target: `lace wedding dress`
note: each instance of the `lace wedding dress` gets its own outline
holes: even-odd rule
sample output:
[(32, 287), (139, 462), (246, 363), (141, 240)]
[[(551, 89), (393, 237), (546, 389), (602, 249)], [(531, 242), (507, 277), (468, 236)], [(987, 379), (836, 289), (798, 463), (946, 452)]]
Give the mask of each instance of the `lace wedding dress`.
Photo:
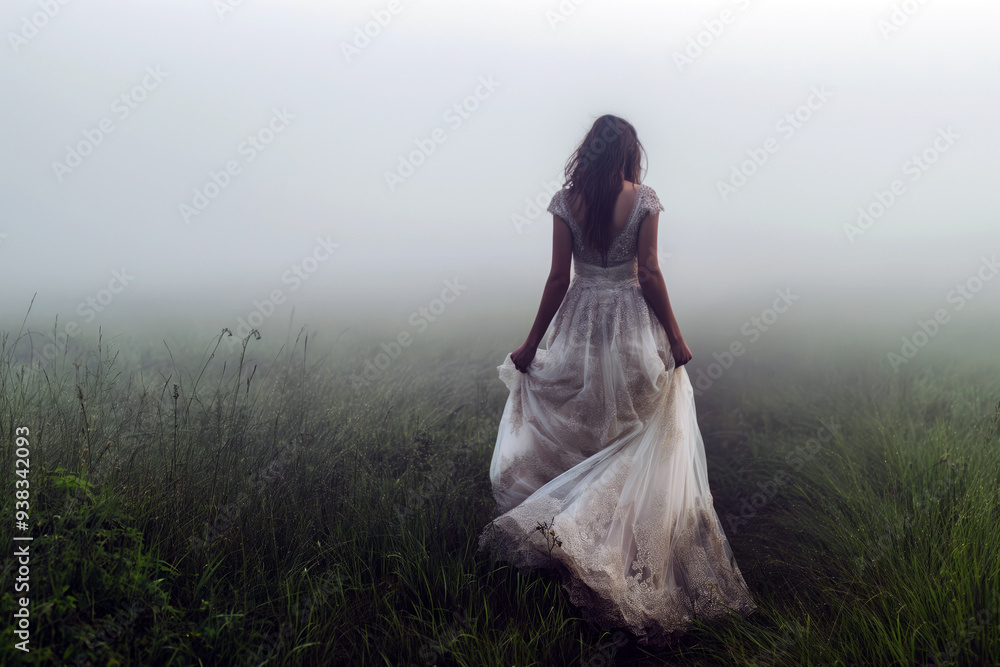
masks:
[(684, 367), (676, 367), (664, 329), (644, 297), (638, 281), (637, 242), (639, 225), (648, 213), (663, 210), (653, 189), (641, 184), (628, 221), (609, 249), (607, 268), (602, 267), (599, 253), (585, 247), (582, 231), (569, 210), (565, 190), (556, 193), (548, 210), (565, 220), (572, 232), (574, 277), (553, 322), (546, 349), (539, 349), (526, 374), (517, 371), (509, 354), (497, 371), (510, 392), (500, 423), (490, 473), (498, 517), (480, 534), (479, 545), (524, 571), (551, 568), (557, 572), (570, 598), (587, 620), (604, 629), (626, 628), (644, 645), (661, 647), (674, 642), (695, 620), (708, 621), (736, 612), (745, 615), (756, 609), (713, 506), (707, 474), (704, 446), (697, 422), (692, 387)]

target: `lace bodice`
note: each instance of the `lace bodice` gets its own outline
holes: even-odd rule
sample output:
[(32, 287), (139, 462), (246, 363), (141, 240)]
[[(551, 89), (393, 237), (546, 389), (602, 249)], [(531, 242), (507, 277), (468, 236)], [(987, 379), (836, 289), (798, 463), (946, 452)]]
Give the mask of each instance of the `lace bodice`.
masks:
[[(637, 260), (637, 240), (640, 223), (648, 214), (664, 210), (653, 188), (639, 183), (635, 204), (624, 227), (613, 240), (610, 246), (607, 259), (609, 267)], [(554, 195), (547, 210), (565, 221), (570, 228), (573, 239), (573, 257), (576, 264), (585, 264), (601, 266), (601, 254), (598, 250), (587, 247), (582, 228), (572, 215), (567, 198), (567, 191), (564, 187)]]

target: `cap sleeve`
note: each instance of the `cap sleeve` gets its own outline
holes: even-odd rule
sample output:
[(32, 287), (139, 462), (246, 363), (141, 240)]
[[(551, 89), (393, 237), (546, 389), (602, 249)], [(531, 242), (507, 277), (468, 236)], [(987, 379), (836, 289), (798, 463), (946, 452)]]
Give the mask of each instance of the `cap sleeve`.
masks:
[(551, 200), (547, 210), (551, 213), (567, 220), (567, 217), (565, 209), (565, 190), (561, 189), (554, 194)]
[(642, 197), (643, 195), (642, 207), (643, 213), (640, 219), (645, 218), (647, 215), (657, 213), (665, 209), (662, 205), (653, 188), (647, 186), (643, 188)]

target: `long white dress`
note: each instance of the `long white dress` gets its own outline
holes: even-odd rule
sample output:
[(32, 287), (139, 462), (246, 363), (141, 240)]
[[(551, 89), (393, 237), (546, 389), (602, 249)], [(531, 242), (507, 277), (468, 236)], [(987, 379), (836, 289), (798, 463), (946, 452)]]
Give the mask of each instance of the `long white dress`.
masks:
[(490, 473), (497, 516), (479, 536), (479, 545), (524, 571), (550, 568), (557, 572), (570, 598), (586, 619), (602, 629), (625, 628), (643, 645), (661, 647), (673, 642), (697, 619), (707, 622), (734, 613), (748, 615), (755, 607), (713, 505), (691, 383), (684, 367), (675, 366), (664, 328), (645, 299), (638, 280), (637, 243), (639, 226), (648, 213), (663, 209), (653, 189), (642, 184), (627, 223), (609, 249), (607, 268), (602, 268), (599, 253), (585, 247), (581, 228), (570, 213), (564, 189), (554, 196), (548, 210), (567, 222), (573, 237), (573, 280), (554, 318), (546, 349), (539, 349), (526, 374), (516, 370), (509, 354), (497, 371), (510, 392), (499, 427)]

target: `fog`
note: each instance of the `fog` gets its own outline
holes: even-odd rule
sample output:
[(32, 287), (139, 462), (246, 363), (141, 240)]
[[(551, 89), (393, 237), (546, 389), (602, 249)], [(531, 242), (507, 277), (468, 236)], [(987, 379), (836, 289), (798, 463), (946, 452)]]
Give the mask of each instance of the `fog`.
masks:
[(568, 157), (597, 116), (611, 112), (633, 122), (649, 156), (645, 178), (665, 206), (659, 224), (661, 262), (680, 327), (747, 342), (746, 324), (792, 294), (774, 326), (824, 326), (839, 336), (884, 329), (887, 350), (935, 316), (944, 329), (1000, 319), (996, 169), (1000, 137), (1000, 6), (993, 2), (739, 0), (735, 2), (477, 1), (328, 3), (287, 0), (188, 0), (73, 2), (8, 0), (0, 11), (6, 44), (0, 60), (2, 135), (0, 246), (0, 327), (17, 329), (32, 303), (28, 328), (87, 334), (190, 326), (283, 338), (294, 324), (359, 334), (369, 327), (432, 335), (462, 328), (513, 331), (512, 349), (529, 330), (550, 264), (553, 217), (545, 209)]

